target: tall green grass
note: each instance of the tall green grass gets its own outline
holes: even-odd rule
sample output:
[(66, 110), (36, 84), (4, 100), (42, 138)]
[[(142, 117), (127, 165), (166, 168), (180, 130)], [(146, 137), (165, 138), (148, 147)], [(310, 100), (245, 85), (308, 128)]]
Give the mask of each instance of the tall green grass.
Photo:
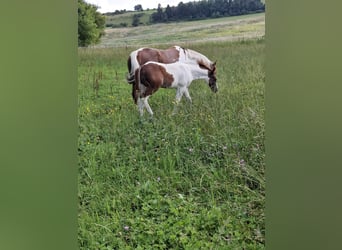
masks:
[(193, 82), (189, 90), (193, 101), (191, 105), (183, 98), (176, 114), (172, 116), (175, 90), (161, 89), (150, 98), (149, 102), (155, 114), (152, 119), (146, 114), (141, 120), (131, 96), (131, 85), (125, 83), (126, 61), (131, 49), (79, 49), (79, 241), (80, 249), (265, 249), (265, 196), (264, 101), (264, 40), (231, 43), (216, 42), (198, 43), (188, 46), (206, 55), (212, 60), (217, 60), (219, 93), (214, 94), (202, 80)]

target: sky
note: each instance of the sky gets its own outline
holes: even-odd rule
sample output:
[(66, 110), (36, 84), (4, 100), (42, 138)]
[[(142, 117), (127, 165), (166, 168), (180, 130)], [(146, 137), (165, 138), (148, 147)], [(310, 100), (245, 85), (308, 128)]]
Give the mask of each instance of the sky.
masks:
[(134, 6), (141, 4), (144, 10), (148, 8), (150, 9), (157, 8), (159, 3), (160, 3), (163, 8), (167, 6), (168, 4), (171, 6), (177, 6), (179, 2), (183, 2), (184, 3), (189, 2), (195, 0), (84, 0), (88, 3), (94, 4), (100, 7), (98, 10), (100, 13), (113, 12), (116, 10), (124, 10), (122, 9), (130, 10), (134, 10)]

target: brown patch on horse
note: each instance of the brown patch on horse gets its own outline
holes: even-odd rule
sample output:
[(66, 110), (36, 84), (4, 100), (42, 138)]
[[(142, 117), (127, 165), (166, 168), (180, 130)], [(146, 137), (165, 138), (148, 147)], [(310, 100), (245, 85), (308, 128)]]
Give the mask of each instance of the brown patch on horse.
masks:
[(205, 69), (209, 71), (213, 71), (212, 70), (211, 64), (209, 67), (203, 60), (198, 60), (197, 62), (200, 68)]
[(203, 69), (208, 70), (208, 76), (209, 76), (216, 73), (216, 62), (210, 64), (209, 66), (206, 64), (201, 60), (199, 61), (198, 62), (199, 67)]
[(163, 51), (159, 51), (159, 58), (161, 60), (157, 62), (166, 63), (171, 63), (175, 62), (179, 60), (179, 51), (173, 47)]
[[(133, 88), (132, 96), (136, 104), (138, 97), (145, 97), (151, 95), (155, 92), (160, 88), (166, 88), (170, 87), (175, 78), (172, 75), (168, 73), (164, 67), (160, 65), (152, 63), (149, 63), (144, 65), (136, 71), (135, 78), (135, 83)], [(143, 92), (139, 89), (139, 83), (143, 85), (145, 88)]]
[(159, 65), (158, 64), (159, 68), (159, 69), (163, 75), (163, 83), (161, 87), (164, 88), (166, 88), (171, 87), (171, 86), (174, 81), (174, 77), (170, 74), (167, 72), (165, 68)]
[(179, 51), (178, 51), (173, 47), (166, 50), (158, 50), (147, 48), (145, 48), (141, 50), (137, 53), (137, 60), (140, 66), (141, 65), (142, 65), (149, 61), (159, 62), (164, 63), (172, 63), (178, 61), (179, 57)]

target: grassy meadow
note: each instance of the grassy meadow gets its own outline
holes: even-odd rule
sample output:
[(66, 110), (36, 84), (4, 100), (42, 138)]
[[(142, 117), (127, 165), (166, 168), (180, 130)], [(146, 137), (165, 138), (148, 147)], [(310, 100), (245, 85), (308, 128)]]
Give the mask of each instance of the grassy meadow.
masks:
[(107, 15), (106, 18), (106, 25), (108, 26), (112, 25), (115, 27), (119, 27), (123, 24), (132, 27), (133, 16), (136, 14), (140, 14), (142, 16), (138, 19), (140, 20), (140, 25), (149, 25), (150, 23), (150, 17), (152, 13), (156, 12), (156, 9), (152, 10), (145, 10), (141, 12), (131, 11), (129, 11), (129, 12), (117, 15)]
[[(172, 114), (175, 95), (175, 89), (161, 89), (149, 98), (149, 103), (155, 114), (151, 119), (147, 112), (141, 119), (131, 96), (131, 86), (125, 82), (127, 58), (130, 52), (139, 47), (80, 48), (78, 72), (79, 90), (79, 143), (78, 147), (79, 161), (79, 249), (265, 249), (265, 168), (264, 125), (265, 43), (263, 39), (232, 42), (216, 41), (188, 44), (187, 46), (206, 55), (212, 60), (217, 60), (217, 75), (219, 91), (215, 94), (200, 80), (194, 81), (189, 89), (193, 101), (191, 105), (183, 98), (175, 115)], [(165, 48), (174, 44), (162, 44), (158, 48)]]
[(128, 46), (137, 47), (144, 45), (155, 46), (166, 45), (170, 44), (170, 41), (176, 41), (177, 44), (183, 44), (187, 47), (195, 42), (200, 42), (215, 41), (219, 40), (224, 41), (233, 41), (265, 36), (265, 13), (260, 13), (241, 16), (227, 17), (211, 19), (184, 22), (164, 23), (134, 27), (118, 28), (109, 28), (105, 29), (105, 35), (101, 40), (101, 44), (95, 47), (123, 47)]

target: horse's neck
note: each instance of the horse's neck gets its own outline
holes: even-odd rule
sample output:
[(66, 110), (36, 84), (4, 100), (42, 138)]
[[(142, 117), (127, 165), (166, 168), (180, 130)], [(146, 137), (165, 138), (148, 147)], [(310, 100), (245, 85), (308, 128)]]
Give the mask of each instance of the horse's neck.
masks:
[(193, 80), (200, 79), (208, 79), (208, 71), (204, 69), (200, 68), (198, 64), (188, 64), (188, 66), (190, 70)]
[(188, 55), (187, 55), (189, 59), (189, 60), (199, 62), (197, 61), (202, 61), (204, 63), (208, 66), (212, 63), (211, 62), (207, 57), (200, 53), (196, 51), (188, 49), (190, 50), (187, 51)]

